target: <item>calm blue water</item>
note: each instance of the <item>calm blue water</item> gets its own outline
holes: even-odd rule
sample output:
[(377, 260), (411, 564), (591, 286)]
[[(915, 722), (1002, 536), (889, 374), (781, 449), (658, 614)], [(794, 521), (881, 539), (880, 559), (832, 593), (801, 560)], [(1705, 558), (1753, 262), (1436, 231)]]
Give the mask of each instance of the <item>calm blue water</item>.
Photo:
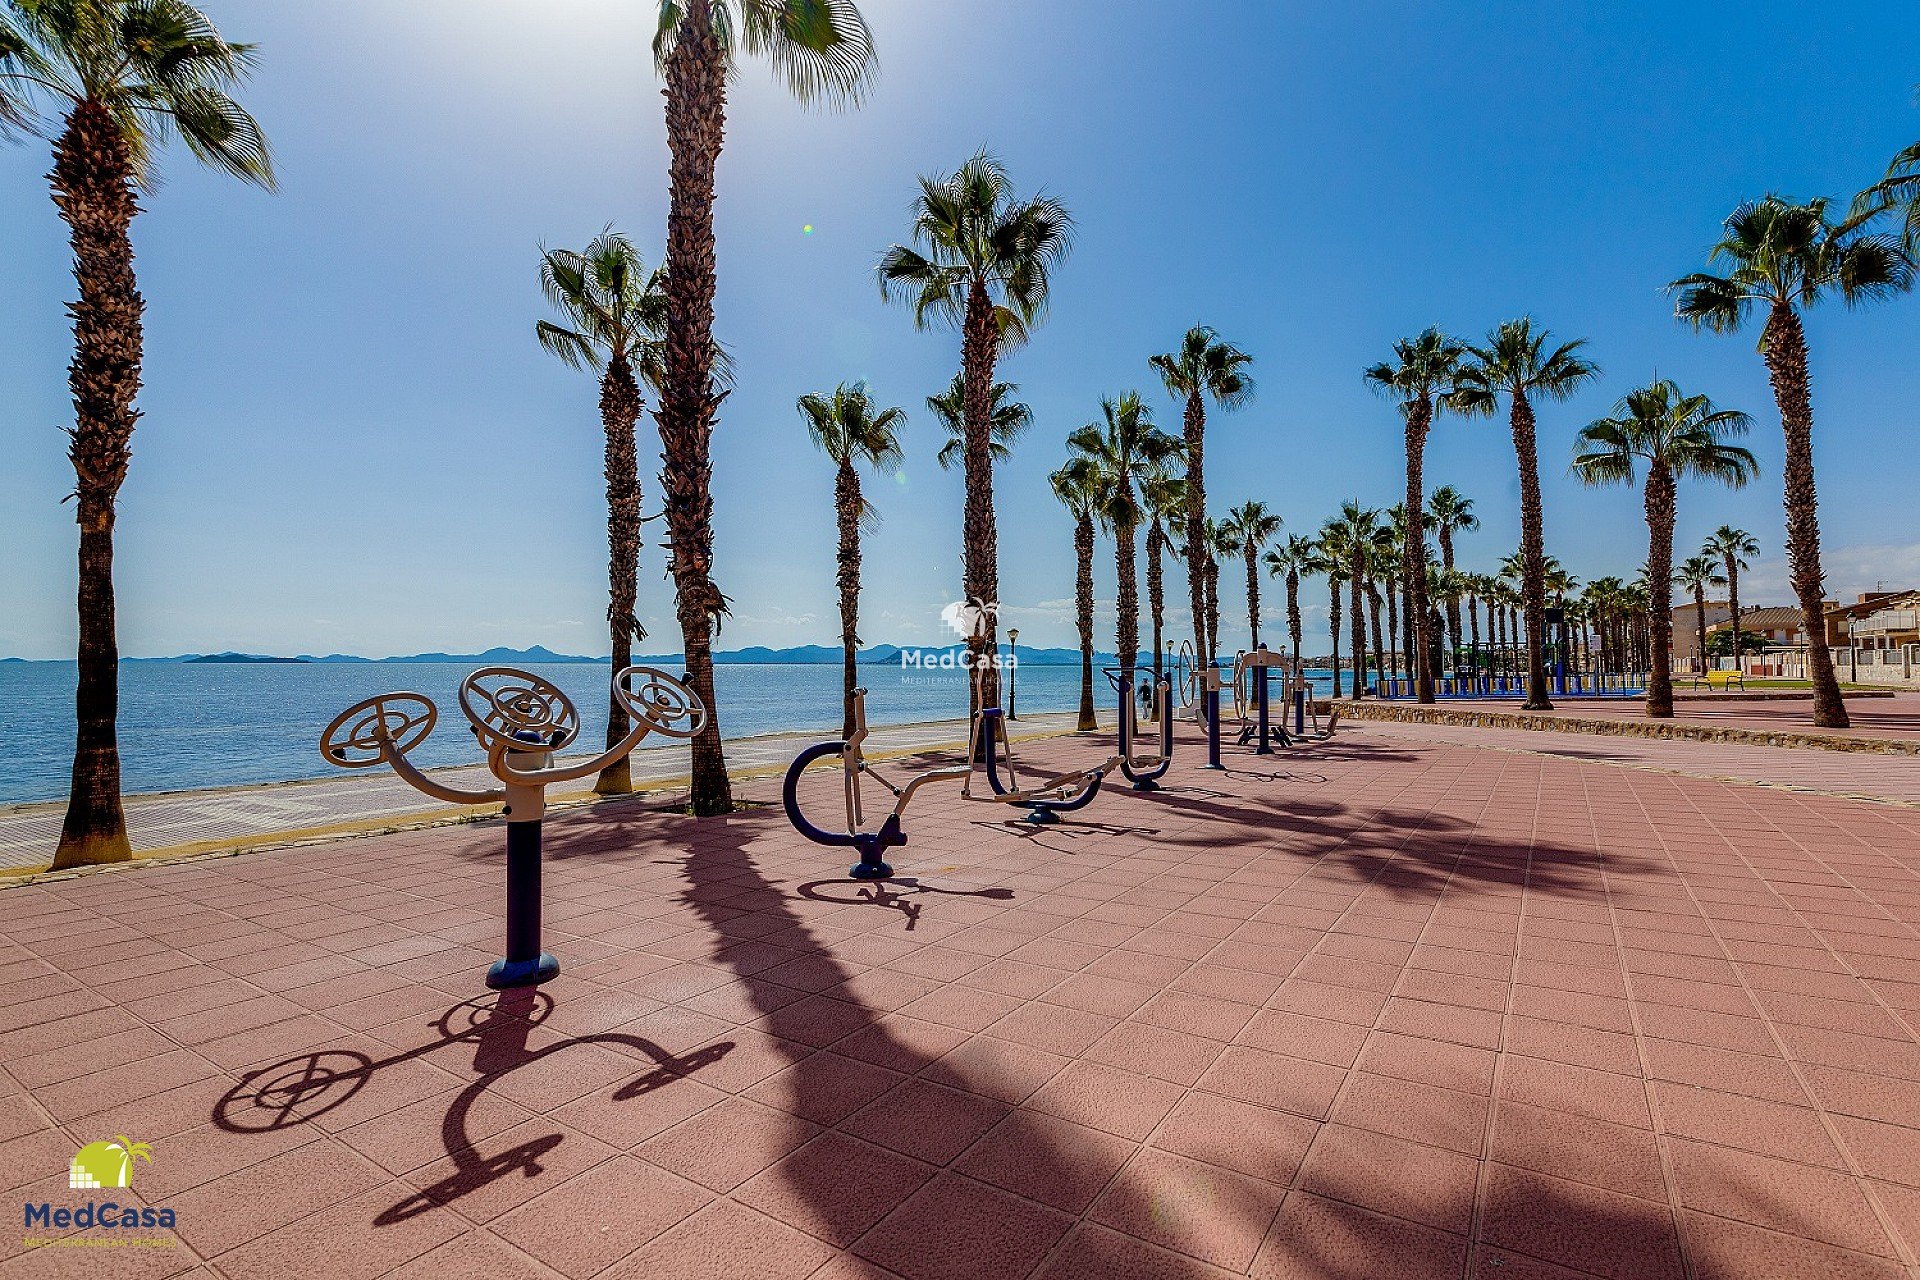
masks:
[[(458, 710), (456, 689), (470, 667), (453, 664), (209, 664), (137, 663), (121, 666), (120, 737), (124, 790), (130, 794), (302, 779), (334, 773), (318, 756), (317, 736), (337, 712), (368, 695), (402, 689), (420, 692), (437, 702), (441, 724), (412, 757), (425, 767), (475, 762), (481, 758)], [(0, 803), (61, 799), (67, 792), (72, 760), (75, 665), (70, 663), (0, 663), (0, 701), (13, 717), (0, 767)], [(837, 734), (840, 722), (840, 667), (828, 665), (722, 665), (715, 668), (722, 732), (729, 738), (785, 731), (818, 730), (823, 738)], [(968, 690), (964, 673), (881, 665), (862, 668), (871, 725), (965, 717)], [(531, 667), (573, 697), (584, 720), (580, 743), (588, 749), (603, 741), (608, 669), (602, 665), (566, 664)], [(1079, 667), (1027, 665), (1017, 673), (1017, 707), (1021, 712), (1065, 711), (1078, 706)], [(1096, 695), (1104, 709), (1113, 701), (1104, 679), (1096, 673)]]

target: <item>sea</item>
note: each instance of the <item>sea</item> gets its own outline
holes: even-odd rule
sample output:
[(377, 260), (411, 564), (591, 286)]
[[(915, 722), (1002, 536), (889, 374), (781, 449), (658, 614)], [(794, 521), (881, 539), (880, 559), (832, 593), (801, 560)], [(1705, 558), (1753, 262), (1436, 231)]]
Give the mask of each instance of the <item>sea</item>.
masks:
[[(440, 708), (440, 725), (410, 758), (424, 767), (476, 763), (482, 758), (458, 708), (457, 688), (472, 666), (452, 663), (224, 663), (126, 662), (120, 668), (119, 737), (125, 794), (139, 794), (290, 781), (336, 774), (319, 756), (318, 736), (336, 713), (372, 694), (404, 690), (425, 694)], [(76, 669), (73, 662), (0, 662), (0, 701), (12, 719), (0, 759), (0, 804), (60, 800), (67, 794), (72, 763)], [(725, 738), (807, 731), (837, 737), (841, 716), (841, 667), (828, 664), (723, 664), (715, 666), (720, 725)], [(965, 718), (968, 698), (966, 673), (885, 663), (861, 667), (870, 726)], [(583, 721), (578, 750), (595, 750), (604, 739), (609, 667), (575, 662), (529, 666), (574, 699)], [(1016, 712), (1073, 711), (1079, 699), (1078, 665), (1026, 664), (1013, 675)], [(1096, 672), (1096, 698), (1104, 709), (1114, 702), (1106, 680)]]

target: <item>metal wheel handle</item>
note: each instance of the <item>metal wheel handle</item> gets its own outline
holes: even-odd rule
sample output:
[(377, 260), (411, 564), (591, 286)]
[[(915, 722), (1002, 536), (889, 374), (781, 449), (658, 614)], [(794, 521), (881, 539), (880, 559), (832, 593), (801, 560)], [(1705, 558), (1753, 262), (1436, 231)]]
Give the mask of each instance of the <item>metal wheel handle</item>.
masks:
[(431, 733), (437, 722), (437, 707), (422, 694), (401, 691), (376, 695), (354, 704), (338, 715), (324, 730), (320, 745), (322, 757), (335, 766), (346, 768), (366, 768), (383, 763), (382, 744), (390, 744), (401, 756), (411, 751)]
[(481, 668), (467, 676), (460, 686), (460, 707), (486, 748), (503, 746), (510, 750), (531, 745), (541, 750), (559, 752), (573, 743), (580, 733), (580, 714), (568, 696), (551, 682), (524, 670), (502, 666)]
[(697, 735), (707, 724), (707, 710), (698, 695), (684, 681), (655, 668), (631, 665), (620, 673), (613, 686), (615, 696), (635, 720), (646, 724), (651, 732), (678, 739), (689, 739)]

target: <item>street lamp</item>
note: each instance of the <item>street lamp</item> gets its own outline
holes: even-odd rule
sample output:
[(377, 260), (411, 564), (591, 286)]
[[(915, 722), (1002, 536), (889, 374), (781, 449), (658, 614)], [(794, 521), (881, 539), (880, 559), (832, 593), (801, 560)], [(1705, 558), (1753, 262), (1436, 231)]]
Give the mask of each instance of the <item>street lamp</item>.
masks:
[(1015, 711), (1015, 681), (1017, 670), (1017, 641), (1019, 633), (1018, 628), (1009, 628), (1008, 633), (1011, 662), (1008, 669), (1008, 701), (1007, 716), (1009, 720), (1017, 718)]

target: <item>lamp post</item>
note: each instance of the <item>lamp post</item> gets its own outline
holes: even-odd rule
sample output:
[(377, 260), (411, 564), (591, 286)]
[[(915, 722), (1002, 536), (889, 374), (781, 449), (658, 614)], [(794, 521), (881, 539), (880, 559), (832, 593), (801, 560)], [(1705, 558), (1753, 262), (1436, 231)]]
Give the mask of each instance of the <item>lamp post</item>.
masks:
[(1015, 712), (1016, 699), (1015, 680), (1017, 669), (1017, 641), (1019, 633), (1018, 628), (1008, 628), (1010, 662), (1008, 669), (1008, 701), (1007, 716), (1008, 720), (1017, 719)]

